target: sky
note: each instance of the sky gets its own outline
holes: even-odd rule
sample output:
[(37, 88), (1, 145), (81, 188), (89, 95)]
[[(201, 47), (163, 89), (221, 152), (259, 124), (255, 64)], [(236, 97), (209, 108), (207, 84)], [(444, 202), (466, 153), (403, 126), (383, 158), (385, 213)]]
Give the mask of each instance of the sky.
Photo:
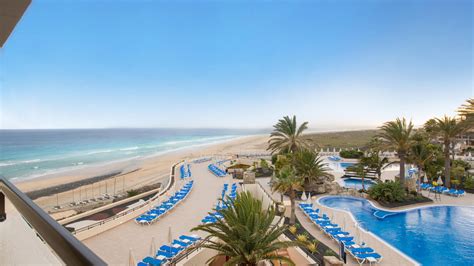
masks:
[(269, 128), (284, 115), (296, 115), (299, 121), (309, 121), (310, 129), (319, 130), (373, 128), (398, 117), (406, 117), (418, 125), (435, 116), (450, 115), (468, 98), (474, 96), (473, 75), (473, 2), (461, 0), (313, 1), (150, 1), (118, 1), (104, 0), (84, 1), (34, 0), (0, 53), (0, 83), (1, 89), (0, 128), (87, 128), (142, 127)]

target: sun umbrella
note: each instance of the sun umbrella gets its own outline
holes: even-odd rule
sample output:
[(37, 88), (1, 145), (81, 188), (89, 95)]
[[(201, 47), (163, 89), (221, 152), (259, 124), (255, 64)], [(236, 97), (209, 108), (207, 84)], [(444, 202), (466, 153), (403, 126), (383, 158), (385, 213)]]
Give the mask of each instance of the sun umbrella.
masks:
[(153, 257), (155, 256), (156, 249), (155, 240), (154, 242), (154, 238), (153, 236), (151, 241), (150, 248), (150, 256)]
[(430, 182), (429, 181), (426, 175), (424, 177), (424, 182), (426, 183)]
[(169, 226), (168, 235), (168, 241), (171, 245), (172, 239), (172, 235), (171, 226)]
[(358, 224), (356, 223), (355, 222), (356, 232), (356, 236), (360, 243), (360, 229)]
[(133, 266), (137, 265), (132, 252), (132, 249), (129, 249), (129, 266)]
[(443, 181), (441, 177), (442, 176), (440, 176), (437, 181), (437, 182), (439, 185), (443, 185)]
[(305, 191), (303, 191), (301, 198), (303, 201), (306, 201), (307, 199)]
[(307, 202), (310, 203), (311, 203), (311, 193), (308, 193), (308, 195)]

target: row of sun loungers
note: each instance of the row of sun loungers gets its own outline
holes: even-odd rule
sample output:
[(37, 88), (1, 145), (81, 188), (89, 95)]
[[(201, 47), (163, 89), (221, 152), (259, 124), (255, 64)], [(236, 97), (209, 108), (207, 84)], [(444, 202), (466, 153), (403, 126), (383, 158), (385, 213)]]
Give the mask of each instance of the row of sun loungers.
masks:
[(191, 180), (185, 184), (182, 188), (166, 201), (156, 206), (151, 210), (135, 219), (135, 223), (143, 225), (150, 225), (169, 212), (183, 200), (187, 197), (193, 186), (194, 181)]
[(229, 159), (224, 159), (226, 160), (221, 160), (216, 162), (217, 165), (220, 165), (229, 161), (231, 160)]
[(193, 159), (193, 163), (201, 163), (209, 161), (211, 161), (211, 158), (209, 157), (207, 158), (202, 158), (194, 160)]
[[(177, 239), (173, 240), (169, 245), (162, 245), (154, 257), (149, 256), (145, 258), (136, 265), (139, 266), (158, 266), (166, 264), (172, 261), (175, 257), (179, 255), (188, 249), (196, 245), (202, 240), (199, 236), (195, 235), (182, 235)], [(218, 212), (222, 209), (226, 208), (225, 204), (221, 204), (221, 200), (225, 200), (227, 195), (230, 199), (234, 199), (236, 196), (237, 184), (233, 183), (229, 191), (229, 184), (224, 184), (222, 191), (221, 198), (218, 203), (215, 209), (215, 212), (211, 213), (205, 217), (202, 221), (202, 223), (210, 223), (215, 222), (219, 219), (222, 219), (222, 215)]]
[(226, 172), (214, 164), (209, 164), (208, 167), (209, 171), (210, 171), (215, 175), (218, 177), (222, 177), (226, 176)]
[(218, 202), (215, 209), (215, 212), (211, 213), (208, 214), (201, 222), (205, 224), (208, 223), (213, 223), (220, 219), (224, 217), (220, 214), (220, 210), (225, 208), (227, 207), (222, 201), (227, 199), (226, 194), (231, 200), (235, 199), (235, 198), (237, 194), (237, 183), (232, 183), (231, 188), (229, 192), (228, 184), (224, 184), (223, 190), (222, 191), (221, 198)]
[(181, 164), (180, 171), (180, 175), (181, 179), (185, 179), (186, 178), (191, 177), (190, 163), (189, 165), (188, 163), (185, 167), (184, 163), (182, 166)]
[(454, 189), (450, 189), (446, 187), (442, 186), (431, 186), (433, 185), (426, 183), (424, 183), (420, 185), (421, 189), (426, 190), (433, 192), (440, 193), (448, 195), (457, 197), (466, 195), (465, 194), (465, 191), (461, 189), (459, 190)]
[(325, 214), (320, 214), (320, 209), (313, 209), (313, 204), (309, 203), (300, 203), (299, 206), (300, 208), (311, 221), (322, 231), (330, 237), (339, 243), (343, 243), (346, 251), (357, 260), (358, 263), (362, 265), (364, 263), (378, 263), (382, 260), (382, 256), (374, 251), (376, 250), (369, 247), (365, 246), (365, 244), (360, 245), (355, 243), (354, 237), (350, 235), (350, 233), (343, 230), (338, 224), (332, 223), (329, 217)]
[(177, 239), (173, 240), (169, 245), (162, 245), (156, 253), (154, 257), (149, 256), (144, 258), (142, 261), (137, 264), (137, 266), (158, 266), (163, 265), (173, 260), (177, 256), (184, 252), (187, 249), (191, 248), (198, 243), (202, 239), (196, 235), (182, 235)]

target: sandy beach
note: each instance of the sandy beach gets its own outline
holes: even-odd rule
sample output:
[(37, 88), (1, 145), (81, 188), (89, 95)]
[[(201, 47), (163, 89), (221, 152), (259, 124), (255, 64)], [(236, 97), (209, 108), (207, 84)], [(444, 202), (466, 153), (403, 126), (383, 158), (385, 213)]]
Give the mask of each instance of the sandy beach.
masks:
[(107, 164), (98, 166), (92, 166), (55, 174), (47, 175), (33, 179), (21, 181), (15, 183), (23, 192), (30, 193), (34, 191), (57, 188), (65, 184), (70, 184), (70, 189), (62, 187), (58, 194), (51, 190), (52, 195), (40, 197), (34, 199), (36, 203), (46, 210), (52, 210), (53, 206), (88, 198), (96, 197), (105, 193), (112, 194), (139, 188), (146, 185), (154, 184), (161, 181), (164, 183), (169, 175), (170, 167), (175, 163), (179, 161), (203, 156), (216, 155), (223, 156), (233, 154), (243, 154), (262, 153), (266, 151), (268, 135), (252, 135), (238, 138), (217, 143), (185, 148), (146, 158), (135, 159)]

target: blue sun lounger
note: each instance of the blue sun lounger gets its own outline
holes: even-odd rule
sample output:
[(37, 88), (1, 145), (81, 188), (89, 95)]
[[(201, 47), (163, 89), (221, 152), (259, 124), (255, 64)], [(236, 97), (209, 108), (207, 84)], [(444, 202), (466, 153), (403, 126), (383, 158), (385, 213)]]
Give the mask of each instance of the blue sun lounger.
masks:
[(160, 248), (160, 250), (176, 255), (180, 253), (183, 249), (184, 250), (183, 248), (179, 248), (166, 245), (162, 245)]
[(178, 238), (185, 240), (190, 240), (188, 241), (196, 242), (201, 239), (199, 236), (195, 235), (187, 236), (189, 235), (182, 235)]
[(299, 203), (300, 208), (307, 207), (312, 207), (313, 204), (311, 203)]
[(351, 235), (350, 234), (349, 232), (343, 231), (339, 228), (340, 229), (331, 229), (333, 230), (329, 229), (325, 231), (332, 236), (342, 235), (347, 236)]
[(359, 248), (352, 248), (348, 249), (350, 253), (355, 254), (359, 254), (374, 253), (374, 250), (372, 248), (368, 247), (363, 247)]
[(205, 218), (201, 220), (201, 222), (206, 224), (209, 223), (213, 223), (217, 222), (218, 219), (214, 217), (210, 216), (206, 216)]
[(159, 256), (166, 258), (166, 259), (170, 259), (174, 258), (175, 255), (169, 252), (162, 250), (158, 250), (156, 254), (157, 257), (161, 257)]
[(154, 266), (158, 266), (162, 265), (163, 261), (150, 257), (147, 257), (143, 259), (144, 260), (142, 261), (148, 265)]
[(185, 248), (193, 244), (192, 242), (188, 241), (185, 242), (180, 240), (174, 239), (176, 240), (173, 240), (172, 244), (176, 244), (181, 246), (181, 247)]
[(355, 238), (351, 236), (343, 236), (335, 235), (334, 238), (335, 239), (339, 241), (351, 241)]
[(378, 263), (382, 260), (382, 256), (380, 254), (376, 253), (365, 253), (361, 254), (355, 253), (357, 254), (353, 254), (354, 258), (360, 263), (358, 264), (362, 264), (367, 261), (368, 261), (371, 263), (373, 262)]

